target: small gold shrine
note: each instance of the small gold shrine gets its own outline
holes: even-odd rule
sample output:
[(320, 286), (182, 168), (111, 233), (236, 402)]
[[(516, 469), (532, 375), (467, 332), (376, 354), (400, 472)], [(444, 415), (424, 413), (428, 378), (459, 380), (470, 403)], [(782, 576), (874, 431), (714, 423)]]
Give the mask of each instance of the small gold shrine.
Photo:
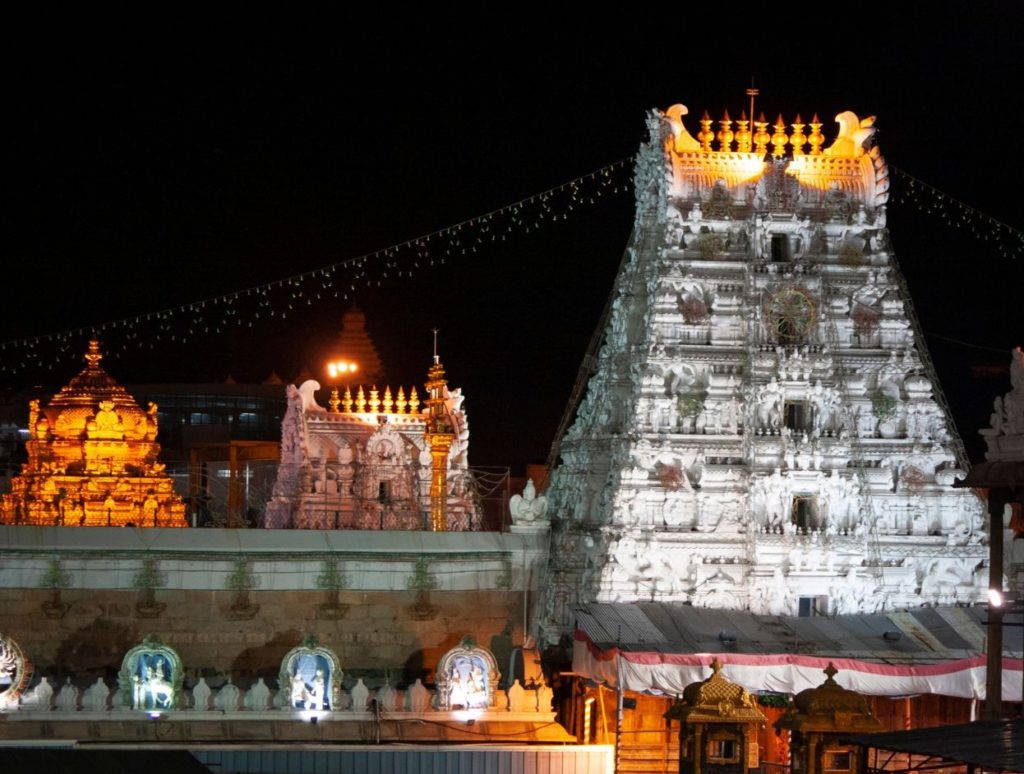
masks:
[(721, 675), (722, 664), (716, 658), (711, 665), (712, 675), (705, 680), (693, 683), (684, 689), (683, 702), (675, 705), (665, 714), (666, 720), (680, 720), (680, 760), (679, 771), (683, 774), (699, 774), (703, 772), (734, 771), (759, 768), (759, 755), (756, 735), (758, 727), (766, 722), (766, 717), (757, 707), (755, 699), (741, 686), (731, 682)]
[(884, 729), (872, 711), (868, 699), (863, 695), (840, 686), (834, 679), (838, 671), (831, 662), (824, 671), (827, 680), (819, 686), (802, 691), (796, 695), (784, 715), (774, 724), (777, 729), (789, 730), (792, 734), (790, 749), (793, 770), (811, 774), (822, 772), (834, 773), (859, 771), (858, 748), (839, 742), (839, 735), (873, 733)]

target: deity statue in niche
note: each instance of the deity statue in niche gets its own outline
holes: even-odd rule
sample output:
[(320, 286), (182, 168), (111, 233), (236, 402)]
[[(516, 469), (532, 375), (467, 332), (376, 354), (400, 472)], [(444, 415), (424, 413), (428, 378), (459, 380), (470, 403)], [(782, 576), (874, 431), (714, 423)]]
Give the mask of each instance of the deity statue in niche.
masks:
[(452, 649), (441, 659), (436, 670), (440, 707), (444, 710), (485, 710), (495, 705), (496, 694), (499, 677), (497, 665), (493, 655), (487, 649), (477, 646), (471, 637), (466, 636), (458, 647)]
[(316, 645), (315, 639), (309, 638), (304, 645), (291, 650), (282, 661), (279, 678), (285, 705), (291, 709), (321, 711), (337, 709), (342, 674), (337, 657), (330, 649)]
[(451, 709), (479, 709), (488, 707), (487, 682), (487, 667), (479, 657), (467, 655), (456, 657), (452, 662), (449, 682), (450, 686), (449, 700)]
[(124, 658), (118, 679), (123, 702), (132, 709), (152, 711), (172, 710), (177, 707), (183, 679), (182, 663), (177, 653), (154, 637), (149, 637), (142, 644), (131, 649)]
[(167, 669), (165, 659), (158, 655), (141, 655), (137, 662), (136, 672), (133, 676), (133, 689), (132, 708), (149, 710), (170, 709), (173, 703), (174, 695), (174, 688), (167, 679)]

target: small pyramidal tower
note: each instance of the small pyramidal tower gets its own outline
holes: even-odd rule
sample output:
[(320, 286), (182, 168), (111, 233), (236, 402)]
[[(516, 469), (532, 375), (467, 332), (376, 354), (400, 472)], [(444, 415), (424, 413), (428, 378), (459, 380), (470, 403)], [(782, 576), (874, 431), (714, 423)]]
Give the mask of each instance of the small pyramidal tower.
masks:
[(552, 561), (542, 628), (549, 639), (571, 629), (573, 602), (662, 601), (779, 615), (852, 613), (976, 602), (985, 589), (987, 545), (981, 505), (971, 491), (951, 488), (966, 462), (926, 352), (886, 231), (887, 166), (874, 141), (874, 119), (841, 112), (837, 137), (825, 139), (819, 118), (794, 123), (702, 118), (696, 139), (683, 125), (684, 105), (649, 114), (649, 137), (637, 160), (635, 226), (602, 324), (604, 331), (574, 422), (556, 446), (560, 459), (548, 492), (554, 519)]

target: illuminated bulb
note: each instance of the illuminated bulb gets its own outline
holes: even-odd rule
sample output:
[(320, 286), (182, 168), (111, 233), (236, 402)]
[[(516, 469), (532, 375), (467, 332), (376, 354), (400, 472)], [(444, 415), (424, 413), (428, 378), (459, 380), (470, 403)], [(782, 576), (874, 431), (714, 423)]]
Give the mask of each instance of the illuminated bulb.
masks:
[(1003, 604), (1003, 595), (1001, 591), (993, 588), (989, 588), (988, 593), (990, 607), (1001, 608)]

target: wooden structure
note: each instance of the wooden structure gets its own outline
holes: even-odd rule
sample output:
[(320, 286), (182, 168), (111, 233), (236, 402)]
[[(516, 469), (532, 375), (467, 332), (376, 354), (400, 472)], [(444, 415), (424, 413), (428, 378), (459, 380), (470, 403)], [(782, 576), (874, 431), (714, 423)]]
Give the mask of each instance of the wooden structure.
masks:
[(831, 662), (825, 670), (826, 679), (821, 686), (805, 690), (796, 695), (787, 711), (775, 724), (775, 728), (791, 731), (791, 772), (803, 774), (847, 774), (860, 771), (861, 754), (856, 746), (840, 741), (840, 736), (855, 733), (870, 733), (882, 730), (882, 725), (872, 711), (866, 696), (842, 687), (833, 679), (838, 672)]
[(759, 750), (756, 737), (758, 727), (767, 720), (757, 707), (754, 698), (741, 686), (731, 682), (721, 675), (722, 664), (716, 658), (711, 665), (712, 675), (704, 680), (687, 686), (683, 695), (683, 703), (674, 705), (665, 715), (666, 719), (681, 721), (679, 774), (700, 774), (705, 771), (721, 774), (735, 774), (759, 768)]

